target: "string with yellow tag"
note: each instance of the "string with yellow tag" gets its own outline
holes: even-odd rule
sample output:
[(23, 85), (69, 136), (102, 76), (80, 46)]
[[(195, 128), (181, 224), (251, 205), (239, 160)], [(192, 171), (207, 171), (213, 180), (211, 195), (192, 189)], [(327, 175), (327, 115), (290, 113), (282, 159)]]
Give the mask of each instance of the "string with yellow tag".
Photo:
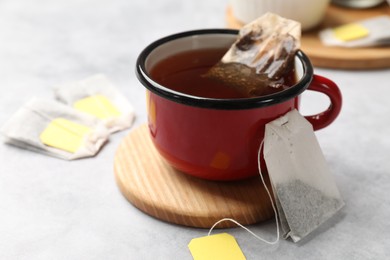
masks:
[(323, 44), (329, 46), (354, 47), (384, 46), (390, 45), (390, 16), (383, 15), (343, 25), (333, 28), (327, 28), (319, 32), (319, 36)]
[(232, 235), (225, 233), (221, 233), (219, 234), (203, 237), (192, 239), (188, 246), (192, 255), (195, 260), (241, 260), (246, 259), (235, 239)]
[(262, 173), (260, 161), (261, 159), (261, 153), (264, 142), (261, 142), (258, 152), (258, 169), (261, 180), (264, 187), (271, 202), (274, 213), (276, 228), (276, 236), (275, 240), (268, 240), (256, 234), (252, 231), (235, 220), (230, 218), (224, 218), (216, 222), (210, 229), (207, 236), (196, 238), (191, 240), (188, 246), (192, 255), (195, 260), (207, 260), (246, 259), (234, 237), (232, 235), (225, 233), (211, 235), (212, 231), (221, 223), (227, 221), (232, 222), (245, 230), (257, 239), (270, 245), (278, 244), (280, 236), (278, 214), (274, 201), (266, 184)]
[[(260, 241), (273, 245), (278, 243), (280, 234), (279, 223), (282, 231), (282, 238), (286, 239), (291, 238), (293, 242), (298, 242), (316, 229), (322, 224), (327, 221), (343, 207), (344, 203), (339, 192), (335, 181), (332, 176), (315, 135), (311, 124), (296, 110), (292, 110), (283, 116), (266, 124), (264, 140), (261, 144), (258, 151), (258, 168), (260, 177), (271, 201), (275, 214), (276, 230), (277, 236), (274, 241), (267, 240), (256, 234), (233, 219), (225, 218), (218, 221), (209, 229), (208, 237), (218, 224), (224, 221), (231, 221), (248, 232)], [(264, 146), (263, 154), (271, 184), (274, 200), (265, 184), (260, 164), (261, 153)], [(223, 250), (229, 248), (229, 243), (218, 245)], [(207, 242), (207, 236), (196, 240), (203, 239)], [(194, 258), (198, 259), (208, 259), (206, 258)], [(207, 250), (202, 248), (202, 252)]]
[(61, 103), (51, 100), (33, 98), (18, 110), (5, 124), (1, 129), (1, 133), (5, 136), (6, 143), (37, 152), (63, 159), (70, 160), (94, 156), (108, 139), (109, 133), (106, 127), (100, 121), (93, 117), (78, 111)]
[(73, 82), (61, 85), (55, 89), (55, 96), (57, 100), (75, 108), (79, 111), (86, 113), (95, 117), (102, 121), (109, 130), (110, 133), (116, 132), (131, 127), (134, 117), (134, 111), (131, 105), (124, 95), (120, 93), (116, 87), (103, 75), (99, 74), (77, 82)]

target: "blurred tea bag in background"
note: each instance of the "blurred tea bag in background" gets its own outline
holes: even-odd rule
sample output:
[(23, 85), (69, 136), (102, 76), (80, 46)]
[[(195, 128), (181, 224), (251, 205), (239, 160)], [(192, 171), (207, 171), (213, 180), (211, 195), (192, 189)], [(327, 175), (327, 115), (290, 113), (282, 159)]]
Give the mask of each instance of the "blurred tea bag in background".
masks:
[(33, 98), (16, 112), (5, 124), (1, 129), (1, 133), (5, 136), (5, 142), (26, 149), (38, 152), (62, 159), (70, 160), (94, 156), (108, 139), (109, 133), (104, 124), (95, 118), (86, 114), (81, 113), (74, 109), (58, 102), (44, 99)]
[(65, 84), (55, 89), (55, 95), (58, 100), (68, 105), (73, 107), (79, 111), (86, 113), (102, 120), (111, 133), (128, 128), (132, 125), (134, 117), (134, 112), (132, 106), (128, 101), (104, 75), (95, 75), (84, 80)]
[(390, 46), (390, 17), (385, 15), (368, 19), (347, 24), (334, 28), (328, 28), (320, 31), (319, 36), (323, 44), (329, 46), (354, 47), (384, 46)]
[(267, 13), (254, 21), (244, 26), (239, 32), (239, 37), (223, 57), (220, 62), (210, 69), (206, 76), (221, 81), (227, 85), (240, 89), (248, 96), (254, 96), (261, 95), (265, 87), (271, 87), (278, 88), (282, 86), (281, 78), (290, 71), (294, 64), (294, 57), (300, 46), (301, 28), (300, 23), (279, 16), (271, 13)]
[(293, 110), (285, 115), (267, 124), (265, 133), (264, 144), (264, 156), (275, 197), (278, 212), (284, 238), (291, 237), (294, 242), (298, 241), (314, 230), (338, 211), (344, 204), (332, 175), (329, 170), (311, 125), (306, 119), (301, 116), (297, 110)]

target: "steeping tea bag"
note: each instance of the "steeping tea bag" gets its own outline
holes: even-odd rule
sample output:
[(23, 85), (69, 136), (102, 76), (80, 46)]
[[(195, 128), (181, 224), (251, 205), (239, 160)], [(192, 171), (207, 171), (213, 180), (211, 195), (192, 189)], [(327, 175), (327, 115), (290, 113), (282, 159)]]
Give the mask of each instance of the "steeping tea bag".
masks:
[(58, 100), (68, 105), (73, 107), (79, 111), (86, 113), (102, 120), (111, 133), (131, 127), (134, 117), (134, 112), (132, 106), (128, 101), (104, 75), (95, 75), (84, 80), (65, 84), (55, 89), (55, 95)]
[(1, 129), (1, 133), (5, 136), (5, 141), (10, 144), (26, 149), (38, 152), (63, 159), (70, 160), (93, 156), (99, 151), (103, 144), (107, 141), (109, 133), (106, 127), (97, 119), (58, 102), (44, 99), (33, 98), (16, 112), (5, 124)]
[(271, 122), (266, 125), (264, 143), (264, 156), (275, 196), (278, 213), (284, 238), (291, 237), (295, 243), (303, 238), (337, 212), (344, 204), (333, 178), (329, 170), (310, 123), (300, 115), (298, 111), (294, 110), (279, 118)]
[(206, 76), (222, 82), (231, 87), (239, 89), (247, 96), (255, 96), (262, 95), (266, 87), (279, 88), (283, 88), (283, 76), (291, 70), (294, 64), (294, 57), (300, 46), (301, 26), (299, 22), (283, 18), (277, 15), (271, 13), (267, 13), (254, 21), (244, 26), (239, 32), (239, 37), (224, 56), (219, 63), (212, 67)]

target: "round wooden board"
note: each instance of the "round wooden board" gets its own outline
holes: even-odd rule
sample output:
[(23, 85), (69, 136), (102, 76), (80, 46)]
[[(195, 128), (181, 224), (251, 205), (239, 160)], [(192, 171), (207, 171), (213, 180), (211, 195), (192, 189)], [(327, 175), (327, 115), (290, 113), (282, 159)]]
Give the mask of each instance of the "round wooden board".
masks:
[[(330, 5), (326, 13), (324, 20), (320, 26), (310, 31), (302, 33), (302, 46), (301, 48), (309, 57), (314, 66), (328, 68), (357, 70), (362, 69), (369, 69), (390, 68), (390, 47), (347, 48), (324, 46), (318, 36), (318, 32), (325, 28), (332, 28), (341, 25), (369, 18), (380, 15), (390, 15), (390, 7), (385, 3), (377, 7), (369, 9), (351, 9), (339, 7), (334, 5)], [(244, 24), (234, 18), (232, 9), (228, 6), (226, 14), (226, 20), (229, 28), (240, 29)]]
[[(236, 182), (221, 182), (209, 181), (195, 178), (178, 171), (171, 167), (162, 159), (153, 145), (146, 125), (142, 125), (129, 133), (123, 140), (117, 150), (114, 161), (114, 172), (118, 186), (123, 194), (131, 203), (142, 211), (161, 220), (177, 224), (194, 227), (209, 228), (216, 222), (224, 217), (232, 218), (244, 225), (253, 224), (271, 218), (274, 214), (269, 198), (259, 177)], [(229, 222), (222, 222), (218, 228), (235, 226)]]

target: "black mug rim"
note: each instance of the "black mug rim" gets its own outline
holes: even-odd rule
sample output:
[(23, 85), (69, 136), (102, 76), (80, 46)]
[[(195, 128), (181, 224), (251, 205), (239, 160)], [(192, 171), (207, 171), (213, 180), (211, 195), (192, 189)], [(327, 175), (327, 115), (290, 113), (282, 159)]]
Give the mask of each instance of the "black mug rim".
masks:
[[(140, 82), (150, 91), (162, 97), (175, 102), (196, 107), (231, 110), (255, 108), (268, 106), (284, 102), (297, 96), (309, 87), (313, 77), (313, 67), (309, 59), (305, 53), (300, 50), (295, 54), (301, 61), (303, 69), (303, 75), (296, 84), (285, 90), (272, 94), (264, 96), (250, 98), (230, 99), (220, 99), (195, 96), (175, 91), (162, 86), (153, 80), (148, 73), (145, 66), (146, 60), (151, 52), (157, 47), (163, 44), (177, 39), (196, 35), (211, 34), (226, 34), (237, 35), (239, 30), (227, 29), (202, 29), (200, 30), (195, 30), (187, 31), (170, 35), (157, 40), (148, 45), (139, 55), (136, 62), (136, 75)], [(153, 84), (149, 81), (152, 81), (156, 84)]]

